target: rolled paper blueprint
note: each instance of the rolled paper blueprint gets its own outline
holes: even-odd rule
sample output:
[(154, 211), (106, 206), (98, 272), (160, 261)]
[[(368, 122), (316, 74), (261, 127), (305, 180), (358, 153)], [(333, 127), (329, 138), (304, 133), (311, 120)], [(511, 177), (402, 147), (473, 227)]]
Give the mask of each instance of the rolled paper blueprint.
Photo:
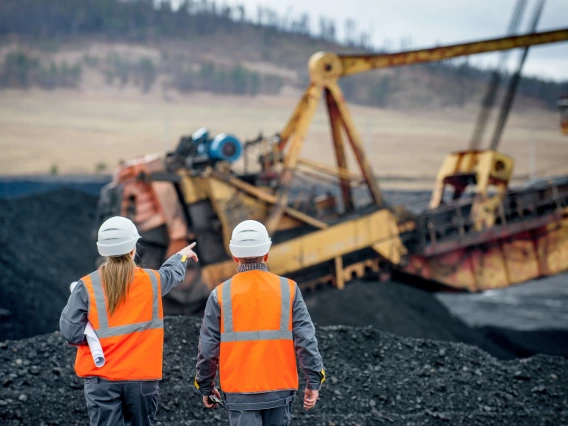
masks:
[[(103, 350), (97, 335), (90, 322), (88, 322), (84, 334), (86, 335), (87, 341), (89, 347), (96, 367), (101, 368), (105, 363), (105, 359)], [(70, 286), (70, 290), (72, 293), (78, 282), (73, 282)]]
[(87, 338), (87, 342), (89, 347), (96, 367), (101, 368), (105, 363), (105, 359), (103, 350), (99, 340), (90, 322), (86, 325), (85, 334)]

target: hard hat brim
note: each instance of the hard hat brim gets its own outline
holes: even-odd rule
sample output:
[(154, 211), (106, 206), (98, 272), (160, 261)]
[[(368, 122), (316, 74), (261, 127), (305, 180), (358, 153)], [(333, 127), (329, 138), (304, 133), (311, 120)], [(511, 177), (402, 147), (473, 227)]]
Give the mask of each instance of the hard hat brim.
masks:
[(121, 256), (129, 253), (135, 248), (137, 241), (141, 237), (138, 236), (117, 245), (105, 245), (97, 242), (97, 246), (99, 254), (106, 257), (111, 256)]
[(229, 244), (229, 248), (231, 253), (234, 257), (241, 258), (259, 257), (266, 255), (269, 251), (271, 246), (271, 242), (265, 243), (253, 246), (242, 246), (231, 244)]

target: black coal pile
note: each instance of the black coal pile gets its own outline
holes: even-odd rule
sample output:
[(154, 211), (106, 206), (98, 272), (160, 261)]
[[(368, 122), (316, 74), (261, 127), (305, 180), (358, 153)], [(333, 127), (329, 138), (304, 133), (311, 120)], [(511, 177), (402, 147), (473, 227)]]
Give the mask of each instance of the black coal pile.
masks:
[(92, 271), (97, 254), (91, 233), (95, 222), (96, 203), (97, 198), (80, 191), (64, 189), (53, 192), (10, 200), (0, 200), (0, 305), (0, 340), (21, 338), (54, 331), (58, 329), (59, 316), (69, 296), (69, 284)]
[[(295, 402), (293, 425), (531, 425), (558, 425), (568, 423), (568, 359), (541, 355), (530, 358), (505, 362), (499, 361), (475, 347), (463, 344), (399, 337), (371, 328), (355, 328), (344, 326), (318, 327), (317, 335), (328, 375), (315, 410), (306, 413), (301, 407), (300, 398)], [(24, 340), (0, 343), (0, 425), (84, 425), (87, 420), (81, 381), (75, 376), (72, 368), (75, 349), (66, 345), (57, 332)], [(167, 317), (164, 380), (161, 385), (161, 400), (158, 419), (160, 425), (227, 425), (227, 415), (221, 408), (210, 412), (202, 407), (199, 395), (192, 387), (200, 321), (189, 317)]]
[(405, 336), (447, 341), (463, 342), (474, 345), (501, 359), (510, 359), (517, 356), (514, 350), (500, 347), (481, 332), (473, 330), (458, 318), (452, 315), (444, 305), (431, 293), (398, 282), (358, 281), (347, 285), (344, 290), (329, 289), (306, 295), (305, 299), (313, 321), (320, 325), (373, 326), (380, 330)]
[[(78, 190), (62, 189), (43, 194), (9, 200), (0, 200), (0, 289), (0, 340), (24, 338), (57, 330), (59, 317), (69, 295), (68, 287), (71, 282), (92, 271), (97, 255), (92, 233), (95, 222), (96, 198)], [(505, 359), (542, 352), (558, 354), (557, 333), (548, 338), (538, 331), (527, 337), (526, 333), (519, 337), (499, 328), (473, 329), (454, 316), (430, 293), (395, 282), (383, 283), (369, 281), (350, 283), (344, 291), (324, 290), (305, 297), (314, 320), (321, 325), (374, 326), (380, 330), (406, 336), (468, 343), (478, 346), (498, 358)]]
[(506, 288), (474, 294), (458, 293), (439, 293), (435, 296), (455, 315), (460, 317), (468, 326), (483, 334), (487, 339), (491, 339), (501, 347), (514, 352), (520, 356), (529, 356), (535, 353), (568, 356), (568, 289), (566, 285), (568, 274), (564, 273), (531, 281)]

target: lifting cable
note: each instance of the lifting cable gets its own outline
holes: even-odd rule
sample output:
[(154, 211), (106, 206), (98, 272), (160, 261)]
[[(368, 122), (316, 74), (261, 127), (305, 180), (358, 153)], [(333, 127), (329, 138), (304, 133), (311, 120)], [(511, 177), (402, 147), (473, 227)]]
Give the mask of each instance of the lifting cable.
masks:
[[(515, 74), (511, 77), (506, 95), (504, 99), (490, 147), (491, 150), (496, 150), (501, 138), (503, 130), (507, 120), (521, 77), (521, 72), (529, 50), (528, 46), (524, 48), (522, 55), (519, 60)], [(545, 0), (540, 0), (536, 7), (530, 29), (530, 33), (534, 33), (543, 10)]]
[[(508, 60), (509, 51), (506, 50), (501, 53), (498, 64), (491, 77), (487, 92), (482, 103), (481, 109), (472, 138), (469, 145), (469, 150), (478, 150), (480, 145), (490, 113), (490, 111), (494, 104), (497, 95), (497, 91), (501, 78), (501, 70)], [(511, 36), (515, 34), (521, 20), (526, 4), (526, 0), (518, 0), (508, 27), (506, 36)]]

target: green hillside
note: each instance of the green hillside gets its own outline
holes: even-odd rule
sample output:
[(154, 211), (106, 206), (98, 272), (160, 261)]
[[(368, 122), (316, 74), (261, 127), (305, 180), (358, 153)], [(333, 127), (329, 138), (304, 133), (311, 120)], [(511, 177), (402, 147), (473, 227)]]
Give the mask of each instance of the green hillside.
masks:
[[(166, 97), (170, 91), (183, 92), (197, 91), (250, 96), (261, 94), (278, 94), (287, 87), (302, 89), (308, 82), (307, 61), (315, 51), (356, 52), (369, 51), (367, 32), (357, 32), (354, 22), (349, 37), (340, 44), (336, 39), (336, 23), (323, 17), (299, 16), (281, 16), (268, 8), (258, 8), (254, 16), (247, 15), (244, 6), (222, 6), (214, 0), (186, 1), (175, 10), (168, 1), (135, 0), (5, 0), (0, 3), (0, 88), (22, 88), (39, 87), (46, 90), (87, 87), (99, 81), (104, 85), (117, 87), (136, 86), (142, 93), (160, 89)], [(469, 65), (467, 57), (452, 61), (383, 70), (343, 79), (341, 83), (347, 100), (357, 103), (388, 108), (405, 109), (440, 107), (463, 107), (469, 103), (479, 103), (491, 71), (478, 69)], [(554, 108), (559, 93), (568, 90), (568, 84), (544, 81), (536, 78), (524, 78), (520, 85), (517, 107), (531, 106)]]

